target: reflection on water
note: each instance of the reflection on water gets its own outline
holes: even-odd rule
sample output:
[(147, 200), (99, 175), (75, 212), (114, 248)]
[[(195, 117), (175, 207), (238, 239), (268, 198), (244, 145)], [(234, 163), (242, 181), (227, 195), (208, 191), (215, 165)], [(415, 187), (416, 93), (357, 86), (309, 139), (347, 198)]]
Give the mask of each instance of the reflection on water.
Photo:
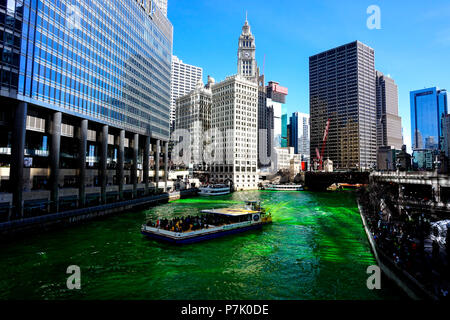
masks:
[[(357, 210), (353, 193), (266, 192), (262, 191), (236, 193), (216, 198), (198, 198), (181, 200), (149, 209), (142, 212), (133, 212), (110, 217), (71, 228), (35, 236), (0, 247), (0, 298), (29, 299), (391, 299), (396, 296), (394, 290), (386, 287), (380, 291), (371, 291), (366, 288), (367, 266), (375, 264)], [(274, 223), (260, 230), (222, 238), (197, 244), (179, 247), (148, 240), (140, 234), (140, 226), (146, 219), (165, 218), (198, 214), (203, 209), (241, 206), (244, 200), (261, 200), (263, 205), (272, 213)], [(80, 265), (82, 289), (78, 291), (71, 291), (66, 288), (66, 270), (69, 265)]]

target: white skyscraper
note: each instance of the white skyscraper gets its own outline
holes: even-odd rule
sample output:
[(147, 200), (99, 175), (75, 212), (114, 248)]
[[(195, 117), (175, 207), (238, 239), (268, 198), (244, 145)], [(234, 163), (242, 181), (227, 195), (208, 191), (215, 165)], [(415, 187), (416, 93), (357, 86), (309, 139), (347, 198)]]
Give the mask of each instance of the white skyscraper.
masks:
[(223, 81), (212, 86), (211, 128), (213, 132), (211, 139), (213, 148), (214, 158), (210, 171), (210, 177), (212, 181), (226, 183), (232, 182), (236, 190), (248, 190), (257, 189), (259, 181), (258, 168), (258, 117), (259, 89), (258, 85), (259, 71), (256, 64), (255, 53), (255, 38), (251, 33), (249, 24), (246, 19), (239, 39), (238, 58), (238, 74), (227, 78)]
[(191, 167), (195, 170), (206, 170), (206, 164), (203, 160), (203, 136), (211, 127), (211, 110), (212, 98), (211, 85), (214, 84), (214, 79), (208, 76), (208, 83), (205, 87), (200, 79), (198, 83), (196, 89), (184, 96), (177, 99), (176, 118), (175, 130), (187, 130), (190, 134), (191, 158), (189, 162), (184, 164), (188, 167)]
[(186, 64), (176, 56), (172, 56), (172, 70), (171, 93), (171, 100), (170, 119), (172, 131), (174, 126), (176, 114), (176, 100), (180, 97), (184, 96), (194, 90), (199, 81), (201, 81), (203, 76), (203, 70), (202, 68)]
[(257, 189), (259, 176), (257, 170), (258, 154), (257, 139), (258, 129), (257, 125), (258, 99), (258, 83), (250, 81), (239, 75), (235, 75), (227, 78), (223, 81), (212, 86), (212, 106), (211, 113), (212, 117), (211, 126), (215, 132), (215, 136), (213, 137), (215, 157), (210, 173), (211, 179), (216, 182), (232, 182), (236, 190), (246, 190)]

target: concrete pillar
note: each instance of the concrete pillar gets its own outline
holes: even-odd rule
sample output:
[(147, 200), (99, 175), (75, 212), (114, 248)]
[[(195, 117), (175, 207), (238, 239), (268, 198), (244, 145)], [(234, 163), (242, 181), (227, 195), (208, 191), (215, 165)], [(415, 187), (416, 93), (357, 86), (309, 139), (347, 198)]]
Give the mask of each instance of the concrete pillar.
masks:
[(137, 193), (138, 173), (138, 162), (139, 142), (139, 134), (134, 134), (133, 143), (133, 160), (131, 174), (131, 181), (133, 185), (133, 198), (137, 198)]
[(118, 159), (118, 164), (117, 173), (119, 192), (119, 200), (123, 200), (124, 198), (123, 188), (124, 186), (124, 150), (125, 134), (125, 130), (120, 130), (119, 140)]
[(58, 212), (59, 210), (59, 189), (60, 167), (60, 154), (61, 132), (61, 127), (62, 113), (60, 112), (53, 113), (51, 131), (51, 137), (50, 160), (50, 175), (51, 205), (53, 211)]
[(12, 132), (11, 160), (10, 167), (10, 184), (13, 197), (12, 201), (13, 209), (9, 211), (9, 221), (14, 215), (14, 218), (23, 218), (23, 189), (24, 181), (23, 177), (24, 171), (24, 153), (26, 133), (26, 122), (28, 105), (24, 102), (19, 102), (15, 108)]
[(149, 171), (150, 165), (149, 161), (150, 153), (150, 145), (151, 141), (150, 136), (146, 136), (145, 139), (144, 151), (143, 164), (143, 181), (145, 185), (145, 195), (149, 195)]
[(439, 177), (438, 177), (432, 182), (432, 186), (434, 193), (434, 200), (436, 203), (440, 203), (441, 201), (441, 190), (439, 181)]
[(169, 145), (168, 141), (165, 141), (164, 144), (164, 179), (165, 185), (164, 190), (167, 192), (168, 183), (169, 171), (168, 155), (169, 149)]
[(99, 173), (101, 192), (101, 203), (104, 204), (106, 203), (106, 195), (107, 177), (108, 179), (107, 170), (107, 159), (108, 137), (108, 131), (109, 129), (107, 125), (103, 125), (101, 134), (100, 147), (100, 158)]
[(159, 186), (159, 180), (160, 162), (160, 140), (156, 140), (155, 149), (155, 178), (156, 190), (158, 190)]
[(87, 142), (88, 124), (88, 120), (84, 119), (80, 123), (79, 149), (79, 206), (83, 208), (86, 204), (86, 164)]
[(403, 185), (399, 183), (398, 186), (399, 190), (398, 205), (398, 214), (401, 215), (402, 213), (403, 206), (399, 203), (404, 200), (404, 189), (403, 191), (404, 186)]

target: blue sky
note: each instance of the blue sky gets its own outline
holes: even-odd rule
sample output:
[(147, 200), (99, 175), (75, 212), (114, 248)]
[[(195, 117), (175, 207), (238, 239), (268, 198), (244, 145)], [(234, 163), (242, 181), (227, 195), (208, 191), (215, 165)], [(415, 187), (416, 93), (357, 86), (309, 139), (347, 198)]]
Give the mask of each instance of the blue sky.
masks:
[[(265, 56), (265, 70), (266, 80), (273, 80), (290, 89), (287, 104), (289, 114), (296, 111), (309, 113), (309, 88), (308, 57), (318, 53), (355, 40), (359, 40), (375, 49), (375, 61), (376, 69), (393, 78), (399, 87), (399, 111), (402, 121), (405, 143), (410, 146), (410, 132), (409, 91), (434, 86), (450, 90), (450, 1), (446, 0), (413, 1), (347, 0), (338, 1), (272, 0), (169, 0), (169, 18), (174, 26), (174, 54), (187, 63), (203, 67), (205, 81), (208, 74), (218, 81), (237, 72), (237, 44), (247, 10), (252, 31), (256, 38), (258, 64), (262, 70)], [(369, 14), (365, 12), (370, 5), (378, 5), (381, 11), (381, 30), (368, 30), (366, 23)]]

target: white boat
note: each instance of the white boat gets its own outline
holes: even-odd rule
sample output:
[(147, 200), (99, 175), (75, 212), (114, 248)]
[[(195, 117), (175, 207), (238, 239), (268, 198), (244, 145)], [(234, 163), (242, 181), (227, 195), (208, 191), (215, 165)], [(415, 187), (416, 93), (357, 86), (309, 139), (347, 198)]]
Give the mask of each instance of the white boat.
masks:
[(269, 184), (264, 188), (265, 190), (274, 191), (302, 191), (304, 190), (302, 185), (281, 185)]
[(198, 195), (203, 196), (217, 196), (226, 195), (231, 193), (230, 187), (226, 185), (222, 184), (218, 184), (214, 185), (209, 185), (204, 187), (200, 187)]

